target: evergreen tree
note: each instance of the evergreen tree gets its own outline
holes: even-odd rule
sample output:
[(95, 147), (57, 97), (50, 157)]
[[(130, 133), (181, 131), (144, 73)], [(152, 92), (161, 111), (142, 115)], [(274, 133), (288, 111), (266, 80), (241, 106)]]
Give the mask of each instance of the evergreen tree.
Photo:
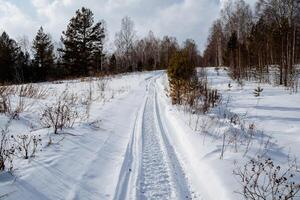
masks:
[(17, 72), (16, 66), (18, 58), (18, 54), (20, 53), (20, 49), (15, 41), (16, 40), (11, 39), (6, 32), (3, 32), (1, 36), (0, 37), (0, 82), (12, 82), (15, 80)]
[(30, 56), (28, 52), (19, 51), (17, 55), (17, 57), (15, 65), (15, 75), (14, 82), (18, 83), (31, 82), (35, 82), (36, 80), (36, 78), (32, 75), (34, 75), (33, 70), (31, 64)]
[(43, 27), (40, 27), (34, 40), (33, 39), (33, 44), (32, 48), (34, 53), (34, 61), (35, 67), (38, 67), (40, 74), (39, 74), (41, 79), (45, 79), (49, 72), (51, 67), (53, 67), (54, 61), (54, 47), (51, 40), (50, 36), (48, 34), (44, 33)]
[(115, 73), (116, 69), (117, 62), (115, 54), (113, 54), (110, 59), (109, 62), (109, 71)]
[(170, 61), (170, 64), (167, 71), (168, 76), (170, 85), (170, 94), (172, 99), (172, 103), (175, 104), (182, 104), (183, 96), (186, 93), (191, 82), (196, 75), (196, 70), (193, 61), (190, 59), (189, 52), (185, 49), (178, 52), (173, 55)]
[(97, 69), (101, 66), (101, 62), (99, 62), (99, 57), (103, 56), (103, 44), (105, 36), (105, 30), (103, 24), (103, 22), (99, 22), (94, 25), (94, 19), (92, 11), (89, 9), (82, 7), (81, 9), (76, 11), (76, 15), (71, 19), (66, 31), (63, 34), (61, 40), (64, 45), (64, 48), (60, 50), (63, 51), (63, 61), (66, 66), (70, 68), (71, 75), (86, 75), (92, 70)]

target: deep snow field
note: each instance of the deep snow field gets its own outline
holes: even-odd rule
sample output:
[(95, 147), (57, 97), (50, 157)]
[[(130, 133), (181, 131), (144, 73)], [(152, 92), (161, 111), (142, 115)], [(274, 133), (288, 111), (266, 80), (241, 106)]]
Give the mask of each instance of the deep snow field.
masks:
[[(237, 192), (241, 190), (241, 186), (233, 171), (258, 155), (271, 158), (283, 167), (288, 167), (288, 160), (300, 159), (300, 93), (294, 93), (282, 87), (276, 87), (270, 84), (262, 84), (252, 81), (245, 81), (242, 85), (230, 79), (226, 70), (222, 69), (206, 68), (210, 86), (217, 89), (222, 93), (222, 102), (205, 115), (188, 114), (184, 108), (171, 105), (170, 100), (166, 93), (168, 86), (167, 75), (162, 71), (120, 75), (110, 78), (78, 80), (36, 84), (48, 94), (38, 99), (24, 98), (26, 109), (20, 115), (19, 119), (11, 120), (8, 126), (8, 133), (13, 135), (24, 134), (37, 135), (42, 139), (35, 157), (24, 159), (20, 155), (14, 158), (14, 169), (12, 173), (0, 172), (0, 198), (7, 199), (37, 200), (42, 199), (176, 199), (233, 200), (244, 199)], [(46, 107), (56, 103), (64, 91), (69, 94), (73, 106), (79, 115), (72, 128), (62, 129), (56, 136), (51, 128), (45, 128), (41, 122), (41, 116)], [(9, 119), (8, 115), (0, 114), (0, 128), (4, 130)], [(259, 97), (255, 97), (253, 93), (258, 86), (264, 89)], [(11, 96), (12, 105), (17, 104), (19, 97)], [(250, 126), (253, 134), (249, 137)], [(295, 177), (299, 183), (300, 177)]]

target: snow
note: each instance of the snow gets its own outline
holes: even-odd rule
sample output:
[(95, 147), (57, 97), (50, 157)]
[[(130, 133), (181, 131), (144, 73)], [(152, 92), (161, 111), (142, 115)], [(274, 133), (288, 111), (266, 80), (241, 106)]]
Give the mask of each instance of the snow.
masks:
[[(237, 84), (229, 80), (226, 71), (222, 70), (218, 74), (212, 68), (208, 72), (211, 79), (211, 84), (222, 92), (224, 100), (230, 99), (226, 109), (243, 117), (243, 119), (249, 123), (254, 123), (257, 129), (262, 131), (266, 134), (273, 137), (283, 149), (282, 149), (286, 154), (288, 151), (295, 152), (299, 152), (299, 147), (300, 138), (298, 133), (300, 132), (300, 93), (292, 93), (292, 92), (283, 87), (275, 87), (269, 84), (264, 84), (257, 82), (244, 82), (245, 85), (241, 87)], [(262, 93), (261, 97), (257, 98), (253, 96), (254, 89), (259, 86), (264, 89)], [(233, 87), (228, 91), (228, 83), (231, 82)]]
[[(283, 87), (276, 87), (269, 84), (262, 84), (255, 82), (246, 81), (242, 87), (228, 76), (227, 71), (222, 69), (218, 72), (213, 68), (207, 68), (208, 80), (211, 86), (219, 90), (222, 94), (223, 102), (206, 115), (200, 115), (199, 126), (195, 131), (196, 116), (188, 114), (180, 107), (172, 106), (168, 97), (162, 94), (168, 87), (167, 76), (162, 77), (157, 83), (161, 94), (160, 98), (161, 116), (163, 123), (168, 129), (168, 139), (174, 146), (179, 159), (191, 185), (192, 190), (196, 196), (202, 196), (203, 199), (218, 200), (237, 200), (243, 197), (236, 193), (242, 189), (236, 177), (233, 175), (233, 171), (237, 166), (241, 166), (251, 158), (255, 158), (258, 155), (264, 155), (273, 159), (275, 163), (278, 163), (284, 166), (288, 165), (288, 158), (294, 158), (299, 159), (300, 147), (299, 149), (300, 139), (299, 133), (300, 125), (300, 94), (291, 92)], [(233, 116), (235, 113), (240, 117), (243, 125), (246, 130), (249, 125), (254, 124), (257, 133), (253, 138), (248, 151), (246, 145), (242, 137), (236, 151), (233, 144), (227, 144), (228, 140), (232, 137), (233, 130), (241, 131), (239, 126), (231, 124), (228, 119), (224, 118), (224, 114)], [(223, 132), (227, 137), (226, 147), (223, 159), (220, 159)], [(253, 94), (254, 90), (258, 85), (264, 89), (261, 97), (256, 98)], [(230, 82), (232, 88), (227, 87)], [(297, 178), (299, 183), (300, 177)]]
[[(64, 130), (62, 134), (56, 136), (52, 135), (54, 142), (55, 143), (47, 148), (48, 134), (52, 131), (43, 129), (30, 134), (41, 134), (43, 141), (43, 151), (38, 153), (36, 157), (27, 161), (20, 159), (16, 160), (14, 175), (16, 177), (8, 176), (7, 173), (0, 175), (0, 194), (8, 194), (7, 199), (113, 199), (119, 179), (124, 157), (128, 142), (131, 136), (134, 119), (137, 112), (143, 100), (145, 93), (145, 86), (147, 78), (154, 76), (156, 73), (145, 73), (147, 74), (128, 75), (112, 79), (109, 85), (110, 88), (105, 96), (110, 96), (111, 92), (119, 91), (130, 85), (130, 90), (126, 91), (126, 95), (121, 93), (108, 102), (104, 104), (100, 101), (95, 101), (88, 121), (76, 124), (73, 129)], [(89, 83), (73, 81), (58, 85), (46, 84), (54, 91), (62, 91), (65, 86), (79, 93), (84, 93), (87, 87), (83, 87)], [(21, 115), (21, 119), (14, 122), (12, 127), (10, 127), (10, 132), (22, 132), (26, 125), (24, 122), (27, 117), (37, 121), (39, 116), (34, 112), (28, 112)], [(37, 111), (38, 107), (33, 109)], [(14, 126), (15, 123), (20, 125)], [(2, 123), (6, 122), (2, 119)]]
[[(100, 79), (94, 78), (33, 84), (49, 94), (42, 98), (25, 98), (27, 109), (20, 114), (20, 119), (12, 120), (9, 129), (9, 134), (24, 134), (41, 135), (42, 145), (34, 158), (27, 160), (20, 157), (15, 158), (13, 175), (6, 172), (0, 172), (0, 197), (5, 194), (4, 199), (34, 199), (164, 199), (237, 200), (243, 198), (235, 192), (240, 190), (240, 185), (233, 173), (234, 169), (260, 154), (270, 157), (277, 163), (286, 166), (288, 157), (300, 158), (300, 94), (292, 92), (282, 87), (250, 81), (245, 81), (242, 86), (231, 79), (223, 68), (217, 71), (213, 68), (206, 68), (209, 84), (220, 91), (223, 102), (207, 114), (193, 115), (186, 112), (180, 107), (174, 106), (167, 95), (168, 81), (164, 71), (148, 72), (119, 75)], [(64, 129), (54, 136), (52, 128), (44, 128), (40, 122), (41, 114), (46, 106), (55, 104), (64, 91), (74, 96), (73, 105), (78, 111), (80, 115), (73, 128)], [(5, 115), (0, 113), (0, 127), (4, 128), (9, 118)], [(256, 97), (252, 94), (258, 85), (264, 89), (260, 97)], [(220, 159), (222, 148), (222, 139), (224, 135), (226, 140), (224, 156)], [(249, 138), (250, 125), (254, 125), (255, 134)], [(19, 98), (15, 95), (11, 95), (12, 103), (17, 104)], [(236, 116), (239, 123), (233, 124), (232, 120)], [(91, 94), (92, 104), (90, 106), (87, 101)], [(47, 145), (51, 136), (52, 144)], [(234, 133), (239, 133), (236, 139)], [(232, 87), (228, 87), (229, 82)]]
[[(165, 138), (161, 120), (157, 112), (156, 99), (156, 92), (153, 78), (148, 85), (146, 99), (142, 109), (140, 110), (139, 119), (136, 121), (140, 124), (138, 128), (134, 133), (133, 138), (136, 144), (130, 143), (128, 151), (130, 153), (126, 161), (127, 170), (126, 175), (127, 181), (120, 184), (117, 199), (190, 199), (191, 195), (186, 180), (175, 155)], [(128, 187), (128, 185), (135, 186), (133, 187)], [(127, 163), (129, 159), (131, 162)], [(133, 182), (129, 180), (135, 180)]]

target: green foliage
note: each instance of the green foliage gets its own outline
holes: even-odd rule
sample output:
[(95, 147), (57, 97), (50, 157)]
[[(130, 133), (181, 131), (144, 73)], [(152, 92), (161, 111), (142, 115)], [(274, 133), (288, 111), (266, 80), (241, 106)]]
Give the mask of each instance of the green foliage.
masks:
[(63, 36), (61, 40), (64, 45), (64, 49), (60, 49), (63, 53), (63, 60), (65, 65), (71, 68), (71, 75), (87, 75), (89, 71), (96, 69), (101, 65), (101, 59), (103, 55), (103, 44), (105, 36), (105, 31), (104, 27), (103, 22), (99, 22), (94, 25), (94, 16), (91, 10), (83, 7), (81, 9), (76, 11), (76, 15), (71, 19), (66, 31), (63, 32)]
[(49, 72), (51, 67), (53, 67), (54, 63), (54, 47), (51, 40), (50, 36), (48, 34), (44, 33), (43, 27), (40, 27), (34, 40), (33, 41), (33, 45), (32, 47), (34, 55), (34, 65), (43, 69), (43, 74), (39, 74), (42, 76), (42, 79), (45, 79)]
[(15, 78), (16, 80), (16, 74), (20, 74), (18, 72), (19, 66), (19, 62), (22, 57), (20, 49), (15, 40), (11, 39), (6, 32), (3, 32), (1, 36), (0, 37), (0, 82), (12, 82)]
[(169, 66), (167, 71), (169, 79), (170, 87), (170, 94), (172, 99), (172, 103), (175, 104), (182, 104), (183, 98), (184, 98), (184, 94), (188, 93), (188, 91), (191, 86), (192, 81), (193, 79), (196, 75), (196, 71), (192, 61), (190, 59), (187, 51), (182, 50), (174, 54), (170, 61), (170, 66)]
[(170, 65), (168, 68), (168, 75), (170, 79), (174, 79), (184, 81), (188, 81), (196, 74), (195, 67), (189, 58), (189, 57), (186, 51), (180, 51), (176, 53), (175, 53), (171, 59), (170, 61)]

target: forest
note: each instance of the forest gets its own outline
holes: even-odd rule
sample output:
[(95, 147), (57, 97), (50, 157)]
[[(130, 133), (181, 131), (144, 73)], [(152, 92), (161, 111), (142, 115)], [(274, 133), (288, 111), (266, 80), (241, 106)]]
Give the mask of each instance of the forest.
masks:
[[(56, 46), (50, 35), (41, 26), (32, 42), (25, 37), (20, 38), (19, 41), (13, 39), (4, 31), (0, 37), (0, 83), (23, 83), (32, 82), (90, 76), (95, 76), (103, 74), (112, 74), (136, 71), (164, 69), (168, 66), (172, 55), (179, 50), (180, 46), (175, 37), (166, 36), (161, 39), (157, 38), (151, 30), (145, 38), (138, 39), (136, 33), (133, 20), (129, 17), (124, 17), (121, 22), (121, 29), (115, 36), (115, 52), (108, 52), (104, 47), (104, 43), (107, 36), (104, 20), (100, 20), (96, 24), (93, 13), (90, 9), (82, 7), (81, 9), (77, 10), (75, 15), (70, 21), (65, 31), (62, 32), (61, 40)], [(196, 43), (193, 40), (189, 39), (183, 43), (184, 48), (189, 49), (194, 60), (199, 66), (201, 57), (198, 52)]]
[(76, 11), (75, 15), (70, 20), (65, 31), (62, 31), (60, 42), (54, 42), (48, 32), (41, 27), (31, 43), (27, 37), (22, 37), (17, 40), (13, 39), (4, 31), (0, 37), (0, 83), (15, 83), (38, 82), (50, 80), (118, 73), (148, 70), (167, 69), (170, 65), (170, 61), (173, 56), (177, 56), (182, 49), (186, 49), (188, 58), (194, 67), (204, 67), (211, 66), (218, 67), (225, 66), (229, 67), (232, 77), (238, 80), (244, 78), (248, 79), (253, 78), (263, 81), (268, 81), (270, 73), (275, 73), (277, 84), (292, 87), (294, 83), (294, 78), (297, 73), (297, 65), (300, 61), (300, 0), (259, 0), (253, 8), (243, 0), (232, 0), (226, 2), (220, 12), (219, 17), (212, 25), (206, 47), (203, 53), (199, 51), (197, 45), (193, 39), (188, 39), (181, 44), (172, 36), (157, 37), (151, 30), (147, 36), (138, 39), (133, 20), (127, 16), (122, 19), (120, 30), (115, 35), (113, 52), (104, 48), (107, 35), (106, 24), (104, 20), (95, 20), (92, 10), (83, 7)]
[(203, 54), (203, 62), (205, 66), (229, 66), (231, 70), (232, 78), (257, 78), (265, 82), (271, 70), (275, 72), (278, 85), (293, 86), (294, 75), (297, 73), (297, 65), (300, 61), (300, 0), (258, 0), (253, 10), (247, 3), (242, 0), (237, 1), (228, 1), (220, 13), (220, 17), (213, 24), (210, 31), (210, 35), (207, 42), (207, 47)]

